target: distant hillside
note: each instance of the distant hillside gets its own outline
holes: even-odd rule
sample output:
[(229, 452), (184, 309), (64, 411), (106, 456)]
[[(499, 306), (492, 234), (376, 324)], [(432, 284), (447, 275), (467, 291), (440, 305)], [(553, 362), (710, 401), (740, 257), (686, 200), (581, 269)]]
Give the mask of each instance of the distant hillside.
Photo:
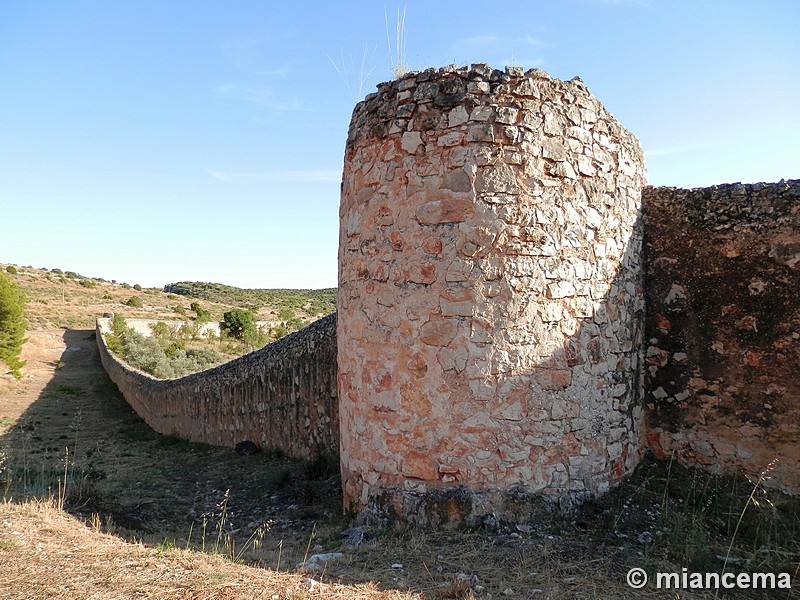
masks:
[(208, 301), (237, 306), (257, 310), (264, 306), (274, 307), (294, 311), (301, 311), (311, 316), (323, 316), (336, 311), (336, 304), (337, 288), (331, 288), (312, 290), (274, 289), (242, 289), (222, 284), (202, 282), (178, 282), (169, 284), (164, 287), (164, 292), (182, 295)]
[(87, 277), (73, 271), (22, 266), (0, 262), (0, 267), (27, 295), (25, 315), (31, 329), (57, 327), (67, 329), (90, 329), (94, 327), (96, 319), (106, 313), (120, 314), (127, 319), (176, 320), (193, 319), (197, 316), (190, 306), (196, 300), (210, 315), (211, 321), (221, 321), (225, 312), (235, 308), (245, 308), (253, 311), (258, 321), (278, 321), (290, 332), (335, 311), (337, 289), (303, 290), (246, 290), (220, 284), (196, 282), (181, 282), (168, 285), (165, 290), (140, 286), (96, 277)]

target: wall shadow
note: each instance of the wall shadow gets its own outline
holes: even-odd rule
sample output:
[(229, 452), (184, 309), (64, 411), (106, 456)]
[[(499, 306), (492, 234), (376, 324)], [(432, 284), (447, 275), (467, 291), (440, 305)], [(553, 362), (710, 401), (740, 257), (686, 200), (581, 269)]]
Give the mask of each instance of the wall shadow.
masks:
[(674, 188), (649, 188), (645, 190), (647, 293), (647, 376), (648, 444), (659, 457), (675, 459), (714, 472), (744, 472), (756, 479), (765, 474), (771, 478), (769, 484), (795, 494), (800, 493), (800, 381), (800, 301), (796, 292), (800, 287), (800, 216), (797, 199), (800, 195), (800, 180), (768, 184), (727, 184), (689, 190)]
[(63, 499), (63, 509), (81, 520), (99, 522), (104, 530), (126, 540), (226, 553), (231, 548), (242, 549), (253, 532), (265, 532), (257, 558), (264, 567), (275, 567), (279, 552), (290, 571), (302, 560), (311, 532), (341, 531), (341, 496), (337, 470), (324, 461), (303, 462), (269, 451), (241, 457), (232, 448), (193, 443), (155, 432), (134, 412), (102, 368), (94, 330), (68, 330), (62, 335), (66, 348), (52, 377), (40, 394), (0, 440), (5, 459), (0, 476), (0, 490), (5, 498), (17, 503), (32, 499)]
[[(606, 277), (602, 295), (590, 294), (591, 278), (575, 281), (555, 275), (556, 267), (547, 275), (525, 265), (524, 260), (506, 262), (506, 271), (498, 283), (518, 297), (493, 304), (495, 338), (522, 340), (522, 345), (542, 344), (542, 355), (521, 368), (513, 366), (513, 360), (493, 353), (493, 339), (476, 343), (470, 317), (459, 318), (459, 332), (451, 345), (463, 344), (471, 350), (466, 362), (444, 372), (450, 400), (448, 422), (430, 417), (432, 409), (411, 385), (397, 386), (397, 405), (386, 401), (385, 382), (403, 380), (389, 365), (395, 363), (402, 369), (413, 360), (430, 365), (438, 356), (405, 356), (403, 349), (411, 344), (397, 330), (375, 344), (400, 349), (401, 359), (371, 362), (373, 390), (361, 389), (360, 402), (369, 405), (379, 398), (368, 418), (361, 416), (374, 432), (388, 431), (390, 440), (400, 439), (392, 434), (405, 419), (411, 422), (412, 438), (407, 438), (408, 454), (393, 474), (380, 472), (385, 484), (369, 499), (362, 517), (368, 522), (382, 522), (388, 517), (426, 527), (480, 526), (486, 524), (540, 522), (555, 508), (568, 512), (589, 499), (609, 491), (633, 471), (644, 454), (643, 377), (644, 293), (643, 289), (642, 216), (636, 213), (630, 239), (618, 242), (620, 250), (613, 275), (606, 270), (613, 261), (600, 261)], [(550, 286), (573, 282), (578, 291), (573, 297), (551, 298)], [(512, 307), (540, 313), (520, 324), (503, 312)], [(496, 483), (471, 478), (484, 467), (495, 469)], [(497, 371), (490, 379), (469, 378), (471, 365), (488, 372)], [(544, 317), (547, 304), (562, 304), (562, 317)], [(524, 292), (513, 291), (514, 279), (527, 278)], [(424, 482), (421, 490), (412, 490), (402, 479)], [(556, 263), (570, 264), (570, 255), (556, 257)], [(422, 407), (423, 413), (408, 415), (410, 406)], [(486, 390), (486, 398), (474, 397), (475, 391)], [(446, 293), (457, 294), (450, 284)], [(391, 459), (380, 463), (391, 468)], [(358, 440), (366, 433), (356, 430)], [(532, 287), (531, 280), (542, 280)]]

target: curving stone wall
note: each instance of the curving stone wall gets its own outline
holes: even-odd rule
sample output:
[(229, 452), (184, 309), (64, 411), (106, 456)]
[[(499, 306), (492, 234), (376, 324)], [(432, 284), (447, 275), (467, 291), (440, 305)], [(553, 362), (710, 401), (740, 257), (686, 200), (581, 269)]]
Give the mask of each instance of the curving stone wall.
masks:
[(644, 193), (646, 242), (647, 340), (646, 356), (648, 445), (657, 455), (715, 471), (742, 470), (756, 476), (772, 461), (777, 459), (770, 483), (798, 494), (800, 487), (800, 330), (800, 179), (772, 184), (730, 184), (697, 189), (647, 188)]
[(259, 350), (215, 368), (174, 380), (160, 380), (137, 370), (116, 358), (107, 348), (101, 332), (110, 330), (109, 319), (98, 319), (97, 338), (103, 366), (134, 410), (156, 431), (194, 441), (226, 446), (249, 440), (265, 448), (280, 448), (290, 456), (306, 459), (337, 455), (339, 446), (338, 411), (336, 383), (336, 317), (335, 313)]
[(347, 141), (340, 213), (338, 347), (342, 474), (345, 506), (351, 509), (396, 516), (424, 525), (473, 522), (487, 516), (520, 520), (529, 503), (519, 499), (545, 495), (567, 505), (608, 489), (635, 466), (641, 454), (641, 248), (640, 197), (646, 174), (638, 141), (621, 127), (577, 78), (569, 82), (552, 79), (544, 71), (494, 70), (482, 64), (470, 68), (430, 70), (385, 84), (355, 108)]

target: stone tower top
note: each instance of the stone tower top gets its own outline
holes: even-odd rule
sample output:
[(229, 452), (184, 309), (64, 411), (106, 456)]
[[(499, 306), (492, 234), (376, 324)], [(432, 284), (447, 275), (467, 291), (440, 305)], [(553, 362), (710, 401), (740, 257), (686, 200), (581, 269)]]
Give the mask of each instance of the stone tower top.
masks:
[(416, 73), (382, 85), (355, 108), (346, 146), (340, 215), (338, 326), (338, 358), (343, 488), (347, 508), (396, 516), (426, 525), (477, 520), (488, 514), (519, 520), (519, 492), (554, 498), (564, 505), (608, 489), (636, 464), (640, 455), (641, 383), (638, 377), (641, 343), (640, 199), (645, 179), (643, 157), (637, 140), (614, 120), (578, 78), (564, 83), (539, 70), (495, 70), (481, 63), (468, 68), (449, 67)]

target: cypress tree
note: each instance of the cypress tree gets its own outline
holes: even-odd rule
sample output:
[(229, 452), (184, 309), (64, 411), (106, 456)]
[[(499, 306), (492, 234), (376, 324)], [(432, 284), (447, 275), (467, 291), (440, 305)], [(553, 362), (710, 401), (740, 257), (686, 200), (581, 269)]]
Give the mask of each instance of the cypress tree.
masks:
[(5, 363), (10, 368), (10, 373), (18, 379), (22, 377), (20, 370), (26, 363), (20, 359), (21, 348), (26, 340), (24, 336), (27, 324), (24, 318), (25, 295), (13, 281), (4, 273), (0, 273), (0, 361)]

